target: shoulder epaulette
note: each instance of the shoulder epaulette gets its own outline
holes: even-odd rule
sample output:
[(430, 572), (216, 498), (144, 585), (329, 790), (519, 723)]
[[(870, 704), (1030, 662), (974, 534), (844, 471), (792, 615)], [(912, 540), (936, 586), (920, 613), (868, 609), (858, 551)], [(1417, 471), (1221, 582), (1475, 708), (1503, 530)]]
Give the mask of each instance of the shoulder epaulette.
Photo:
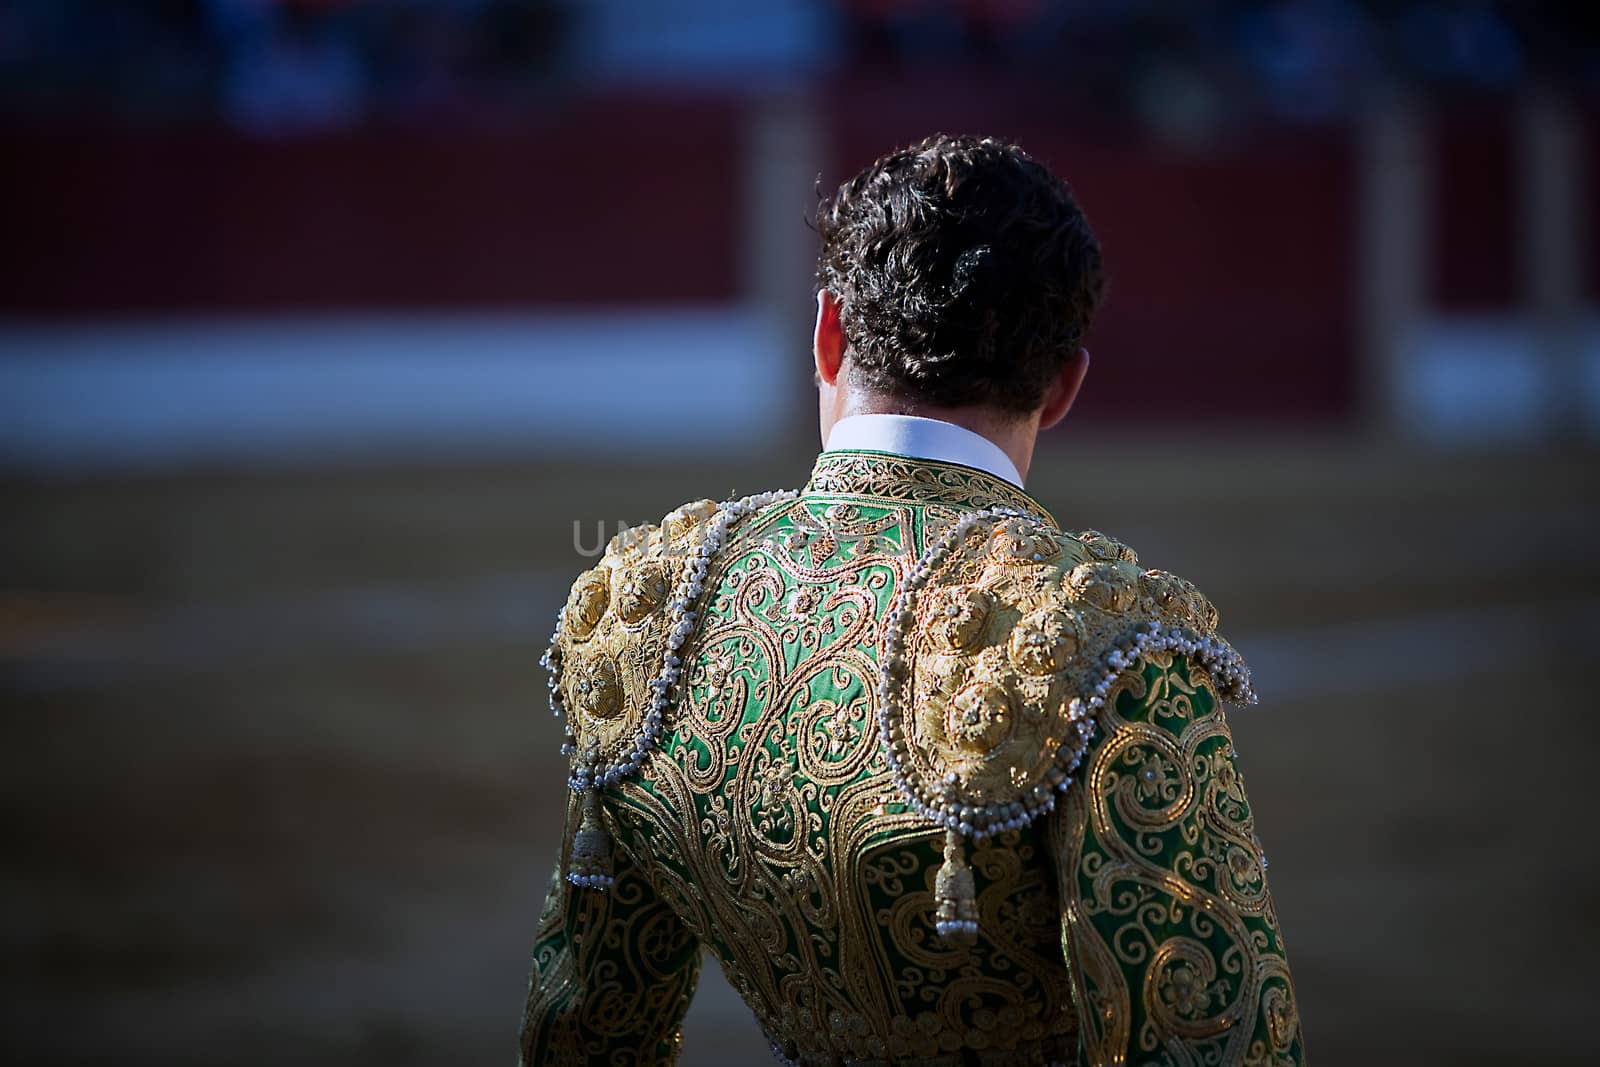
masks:
[(628, 750), (649, 706), (646, 684), (658, 673), (665, 640), (668, 600), (680, 571), (699, 534), (716, 509), (715, 502), (703, 499), (673, 510), (658, 524), (644, 524), (623, 530), (610, 540), (599, 563), (576, 578), (560, 615), (550, 654), (552, 709), (566, 716), (568, 754), (578, 764), (600, 767), (617, 762)]
[(1223, 699), (1252, 701), (1248, 672), (1232, 648), (1216, 636), (1217, 612), (1190, 582), (1163, 571), (1142, 569), (1132, 549), (1094, 530), (1068, 535), (1024, 513), (996, 508), (964, 515), (935, 540), (902, 584), (887, 623), (879, 660), (879, 724), (884, 753), (896, 785), (909, 807), (947, 829), (946, 862), (938, 876), (939, 933), (965, 941), (977, 932), (971, 873), (964, 862), (964, 839), (981, 839), (1021, 827), (1053, 809), (1058, 795), (1069, 787), (1094, 735), (1096, 716), (1117, 679), (1157, 652), (1190, 655), (1210, 672)]
[(701, 499), (673, 510), (658, 523), (624, 529), (610, 541), (599, 564), (577, 578), (562, 609), (543, 663), (548, 671), (551, 708), (568, 726), (562, 750), (571, 758), (569, 786), (583, 798), (582, 818), (574, 840), (568, 877), (574, 884), (603, 889), (611, 884), (611, 850), (598, 805), (598, 791), (637, 772), (663, 736), (667, 714), (676, 697), (683, 646), (693, 629), (708, 567), (734, 524), (755, 510), (797, 494), (787, 491), (754, 495), (720, 504)]

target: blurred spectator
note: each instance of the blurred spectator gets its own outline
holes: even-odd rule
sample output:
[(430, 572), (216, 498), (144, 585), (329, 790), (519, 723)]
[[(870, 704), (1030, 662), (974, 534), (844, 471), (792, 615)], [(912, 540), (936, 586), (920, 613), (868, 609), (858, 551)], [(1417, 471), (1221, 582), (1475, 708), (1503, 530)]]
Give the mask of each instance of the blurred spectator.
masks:
[(1449, 87), (1503, 89), (1511, 88), (1523, 73), (1522, 44), (1501, 10), (1489, 0), (1440, 0), (1408, 6), (1396, 21), (1399, 54), (1407, 72), (1421, 80)]
[(1348, 0), (1280, 0), (1247, 10), (1239, 20), (1241, 51), (1272, 110), (1287, 116), (1312, 119), (1332, 118), (1353, 109), (1361, 85), (1374, 75), (1372, 30), (1365, 12)]
[(1321, 122), (1350, 114), (1371, 86), (1401, 81), (1429, 91), (1511, 91), (1533, 78), (1593, 88), (1600, 75), (1594, 5), (1513, 4), (1506, 0), (1061, 0), (798, 0), (750, 5), (728, 0), (0, 0), (0, 113), (21, 119), (227, 120), (247, 130), (272, 132), (346, 126), (364, 121), (430, 121), (436, 117), (509, 113), (553, 86), (645, 81), (760, 86), (841, 66), (851, 73), (949, 72), (974, 65), (1026, 76), (1067, 100), (1177, 136), (1194, 136), (1259, 116)]
[(248, 131), (272, 133), (349, 126), (368, 118), (425, 116), (450, 102), (464, 99), (491, 105), (542, 85), (559, 61), (571, 0), (136, 0), (0, 0), (0, 114), (23, 120), (164, 118), (174, 120), (225, 119)]
[(338, 18), (333, 4), (273, 4), (265, 0), (210, 0), (227, 56), (225, 110), (232, 122), (243, 129), (266, 134), (351, 125), (363, 115), (366, 83), (356, 38)]

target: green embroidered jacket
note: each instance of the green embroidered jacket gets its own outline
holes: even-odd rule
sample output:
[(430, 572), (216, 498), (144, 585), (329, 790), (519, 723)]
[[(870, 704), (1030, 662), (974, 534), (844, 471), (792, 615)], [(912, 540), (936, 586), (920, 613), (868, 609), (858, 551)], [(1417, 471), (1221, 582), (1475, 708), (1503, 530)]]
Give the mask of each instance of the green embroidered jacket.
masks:
[[(614, 539), (602, 563), (576, 581), (552, 646), (553, 701), (566, 715), (577, 783), (564, 848), (539, 924), (521, 1040), (523, 1065), (671, 1064), (679, 1057), (679, 1029), (708, 951), (755, 1014), (780, 1062), (808, 1065), (1301, 1064), (1303, 1053), (1293, 985), (1221, 699), (1248, 691), (1247, 675), (1215, 633), (1216, 612), (1186, 581), (1138, 566), (1132, 550), (1097, 533), (1065, 534), (1039, 504), (1009, 484), (969, 468), (878, 453), (824, 452), (803, 492), (741, 516), (716, 537), (716, 506), (702, 501)], [(698, 557), (706, 568), (699, 586), (683, 576)], [(600, 767), (624, 768), (598, 786)]]

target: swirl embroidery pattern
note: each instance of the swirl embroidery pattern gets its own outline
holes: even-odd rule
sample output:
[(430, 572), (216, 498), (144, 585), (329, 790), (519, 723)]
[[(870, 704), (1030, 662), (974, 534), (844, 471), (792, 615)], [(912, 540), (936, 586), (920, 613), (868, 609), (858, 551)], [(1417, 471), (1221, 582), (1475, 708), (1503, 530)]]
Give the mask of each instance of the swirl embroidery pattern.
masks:
[(1054, 828), (1059, 883), (1064, 890), (1063, 939), (1070, 951), (1088, 1061), (1095, 1063), (1293, 1064), (1302, 1062), (1296, 1003), (1278, 922), (1267, 888), (1264, 860), (1213, 682), (1204, 670), (1185, 658), (1155, 653), (1114, 687), (1101, 723), (1106, 740), (1093, 750), (1080, 790), (1069, 791)]
[(842, 451), (823, 453), (817, 461), (808, 486), (810, 492), (840, 496), (860, 495), (913, 503), (956, 503), (964, 510), (978, 510), (1003, 506), (1049, 517), (1039, 503), (1010, 484), (985, 473), (958, 465), (872, 453)]
[[(1109, 634), (1143, 614), (1210, 632), (1216, 612), (1187, 581), (1138, 567), (1133, 551), (1099, 534), (1063, 535), (1038, 504), (1008, 484), (967, 468), (864, 453), (824, 454), (802, 495), (746, 516), (704, 576), (703, 610), (687, 643), (661, 742), (630, 775), (568, 810), (568, 845), (540, 927), (523, 1036), (523, 1064), (674, 1064), (678, 1031), (706, 949), (755, 1014), (782, 1063), (826, 1067), (1029, 1067), (1062, 1063), (1273, 1064), (1301, 1062), (1296, 1006), (1250, 814), (1212, 676), (1192, 658), (1160, 652), (1129, 662), (1098, 710), (1098, 734), (1055, 812), (970, 842), (958, 871), (976, 931), (969, 944), (939, 936), (936, 904), (950, 858), (946, 830), (910, 806), (894, 781), (880, 735), (879, 659), (896, 600), (928, 546), (963, 513), (1000, 506), (1040, 517), (1025, 529), (1002, 524), (980, 562), (991, 583), (958, 582), (929, 596), (919, 624), (931, 648), (926, 677), (913, 677), (918, 728), (966, 753), (999, 753), (984, 775), (1018, 772), (1005, 738), (1042, 733), (1034, 754), (1055, 758), (1057, 730), (1020, 730), (1009, 714), (1028, 715), (1027, 692), (1107, 662)], [(621, 537), (601, 567), (580, 579), (567, 606), (560, 702), (575, 710), (574, 751), (612, 745), (612, 724), (636, 717), (662, 590), (641, 550), (688, 535), (709, 505), (696, 503), (636, 537)], [(572, 837), (614, 841), (614, 884), (607, 892), (571, 885)], [(992, 667), (983, 686), (942, 682), (956, 652)], [(1107, 621), (1096, 629), (1050, 607), (1068, 601), (1092, 605)], [(944, 685), (948, 700), (915, 687)]]
[[(622, 864), (608, 892), (574, 892), (561, 876), (569, 857), (565, 855), (555, 874), (539, 925), (522, 1028), (521, 1063), (566, 1067), (594, 1064), (640, 1065), (676, 1062), (680, 1044), (679, 1027), (697, 983), (701, 959), (700, 945), (635, 866)], [(569, 799), (569, 824), (578, 818), (578, 798)]]
[(1054, 935), (1055, 910), (1036, 834), (1012, 834), (973, 854), (981, 910), (995, 931), (974, 951), (941, 945), (932, 927), (933, 887), (942, 836), (899, 804), (878, 748), (873, 683), (881, 621), (924, 532), (925, 510), (880, 502), (875, 507), (816, 495), (750, 520), (717, 575), (674, 731), (641, 780), (618, 789), (614, 813), (621, 845), (658, 876), (658, 888), (715, 954), (786, 1060), (803, 1063), (911, 1061), (935, 1063), (961, 1049), (986, 1050), (985, 1063), (1037, 1063), (1040, 1048), (1065, 1061), (1076, 1041), (1068, 987)]

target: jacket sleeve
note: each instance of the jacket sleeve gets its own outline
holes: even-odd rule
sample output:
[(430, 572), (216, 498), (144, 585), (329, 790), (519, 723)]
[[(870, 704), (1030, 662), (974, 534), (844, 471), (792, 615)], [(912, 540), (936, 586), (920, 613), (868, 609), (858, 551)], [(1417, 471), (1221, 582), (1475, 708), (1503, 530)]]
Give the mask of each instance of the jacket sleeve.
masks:
[(1156, 652), (1115, 684), (1100, 715), (1099, 731), (1075, 783), (1052, 818), (1053, 845), (1062, 905), (1062, 931), (1086, 1063), (1095, 1065), (1156, 1063), (1301, 1064), (1303, 1053), (1296, 998), (1265, 874), (1266, 866), (1216, 689), (1204, 669), (1185, 657)]
[(677, 1063), (680, 1041), (680, 1027), (696, 987), (701, 960), (700, 945), (671, 909), (655, 895), (643, 872), (619, 848), (614, 860), (615, 883), (607, 890), (574, 887), (565, 877), (579, 812), (575, 796), (569, 803), (562, 856), (551, 883), (535, 939), (528, 995), (522, 1024), (520, 1067), (575, 1067), (579, 1065), (645, 1067)]

